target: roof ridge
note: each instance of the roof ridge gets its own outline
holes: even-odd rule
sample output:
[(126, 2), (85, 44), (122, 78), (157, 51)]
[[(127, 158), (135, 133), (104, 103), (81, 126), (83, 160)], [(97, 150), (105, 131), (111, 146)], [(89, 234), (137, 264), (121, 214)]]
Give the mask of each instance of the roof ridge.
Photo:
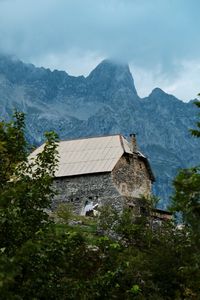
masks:
[(87, 139), (100, 138), (106, 137), (119, 136), (123, 136), (122, 134), (118, 133), (116, 134), (101, 135), (95, 136), (90, 136), (75, 138), (73, 138), (61, 140), (58, 142), (65, 142), (70, 141), (83, 140)]

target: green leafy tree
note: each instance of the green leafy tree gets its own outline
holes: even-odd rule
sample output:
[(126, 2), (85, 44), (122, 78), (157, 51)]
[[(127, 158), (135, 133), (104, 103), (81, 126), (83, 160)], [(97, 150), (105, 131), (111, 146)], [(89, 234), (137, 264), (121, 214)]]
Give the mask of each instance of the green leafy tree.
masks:
[[(200, 299), (200, 290), (199, 286), (200, 280), (200, 256), (199, 252), (200, 242), (200, 166), (195, 167), (181, 170), (173, 182), (175, 191), (172, 199), (172, 203), (171, 208), (175, 213), (178, 212), (182, 222), (182, 228), (184, 225), (184, 230), (186, 230), (187, 235), (186, 240), (190, 242), (187, 251), (188, 252), (184, 252), (185, 257), (189, 255), (189, 259), (183, 261), (182, 267), (180, 268), (182, 275), (185, 279), (185, 294), (188, 294), (186, 299)], [(197, 122), (197, 129), (190, 130), (191, 134), (197, 137), (200, 137), (200, 122)], [(200, 108), (200, 102), (198, 101), (194, 103)]]
[(181, 170), (177, 176), (174, 181), (175, 193), (172, 199), (172, 207), (174, 211), (181, 213), (184, 224), (188, 226), (192, 229), (194, 233), (200, 236), (200, 167), (193, 167), (195, 168)]
[[(191, 129), (190, 131), (192, 134), (193, 135), (197, 137), (200, 137), (200, 121), (197, 121), (197, 122), (196, 126), (197, 124), (197, 129)], [(194, 102), (194, 103), (200, 110), (200, 101), (195, 101), (197, 102)], [(200, 96), (200, 94), (197, 95)], [(199, 115), (200, 117), (200, 112)]]
[(57, 160), (56, 156), (57, 152), (56, 147), (57, 136), (53, 133), (46, 133), (47, 140), (45, 144), (44, 149), (37, 157), (35, 161), (31, 161), (27, 160), (27, 146), (24, 135), (24, 116), (20, 113), (15, 113), (16, 120), (7, 124), (0, 122), (1, 134), (2, 138), (0, 143), (1, 147), (0, 155), (2, 164), (1, 164), (0, 180), (1, 184), (0, 193), (0, 245), (4, 252), (9, 254), (13, 254), (15, 250), (27, 240), (33, 237), (36, 232), (47, 222), (48, 216), (43, 209), (50, 207), (51, 202), (55, 192), (51, 184), (54, 173)]
[[(194, 237), (196, 236), (197, 241), (200, 236), (200, 165), (195, 167), (181, 170), (175, 179), (174, 184), (175, 192), (172, 198), (172, 210), (181, 214), (183, 223), (190, 228), (192, 233)], [(200, 138), (200, 130), (194, 129), (195, 130), (190, 130), (193, 135)], [(194, 103), (200, 108), (200, 100)], [(200, 128), (200, 122), (197, 122), (197, 127)]]
[(13, 117), (14, 117), (12, 121), (7, 123), (4, 121), (0, 121), (0, 191), (4, 186), (4, 185), (10, 178), (14, 171), (17, 164), (22, 161), (26, 160), (27, 156), (27, 145), (24, 134), (25, 123), (24, 120), (24, 114), (16, 111)]

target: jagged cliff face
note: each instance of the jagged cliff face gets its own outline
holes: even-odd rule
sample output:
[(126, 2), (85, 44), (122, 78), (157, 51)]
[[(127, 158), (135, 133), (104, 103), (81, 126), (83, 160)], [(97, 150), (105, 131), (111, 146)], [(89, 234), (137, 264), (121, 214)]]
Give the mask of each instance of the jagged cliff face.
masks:
[(171, 191), (171, 182), (178, 169), (194, 165), (199, 162), (200, 142), (190, 136), (188, 129), (194, 126), (197, 116), (197, 111), (192, 103), (185, 103), (157, 88), (145, 99), (140, 99), (137, 94), (132, 76), (127, 65), (117, 64), (106, 59), (92, 71), (88, 77), (73, 77), (62, 71), (51, 71), (43, 68), (39, 68), (16, 61), (4, 56), (0, 56), (0, 117), (9, 118), (15, 108), (26, 113), (27, 123), (27, 135), (31, 143), (38, 144), (42, 142), (44, 131), (51, 130), (57, 131), (61, 138), (68, 138), (117, 133), (121, 133), (126, 136), (135, 131), (138, 135), (138, 142), (141, 150), (148, 156), (157, 179), (154, 189), (155, 193), (162, 198), (162, 207), (166, 207)]

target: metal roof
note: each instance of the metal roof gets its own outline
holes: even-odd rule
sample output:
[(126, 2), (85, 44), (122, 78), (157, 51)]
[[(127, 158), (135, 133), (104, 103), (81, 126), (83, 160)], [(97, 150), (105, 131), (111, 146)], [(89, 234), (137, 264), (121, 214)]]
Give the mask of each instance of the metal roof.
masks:
[[(57, 170), (54, 177), (62, 177), (105, 172), (111, 172), (121, 157), (124, 153), (133, 154), (131, 150), (130, 144), (123, 136), (118, 134), (117, 135), (94, 137), (72, 140), (60, 141), (58, 145), (59, 161)], [(144, 161), (149, 172), (151, 180), (155, 182), (155, 178), (150, 165), (147, 158), (139, 151), (135, 152), (138, 157)], [(29, 157), (30, 159), (36, 157), (36, 155), (42, 151), (44, 147), (44, 144), (32, 152)]]
[[(120, 135), (114, 135), (112, 136), (108, 136), (87, 138), (74, 140), (60, 141), (58, 146), (59, 158), (58, 169), (55, 175), (57, 177), (71, 176), (76, 175), (105, 172), (111, 172), (120, 158), (124, 153), (132, 153), (130, 149), (128, 141), (124, 137)], [(42, 145), (33, 152), (29, 157), (34, 158), (37, 154), (43, 150), (44, 145)]]

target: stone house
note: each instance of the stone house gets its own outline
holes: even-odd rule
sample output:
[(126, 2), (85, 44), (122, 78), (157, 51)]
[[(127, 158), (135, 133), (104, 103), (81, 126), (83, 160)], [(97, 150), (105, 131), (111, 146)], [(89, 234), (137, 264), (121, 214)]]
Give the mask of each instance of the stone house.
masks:
[[(149, 163), (147, 159), (137, 148), (135, 134), (130, 135), (130, 143), (123, 136), (118, 134), (118, 135), (103, 136), (64, 141), (60, 141), (58, 146), (59, 156), (59, 162), (54, 181), (58, 193), (53, 202), (52, 207), (54, 209), (61, 203), (70, 203), (76, 213), (84, 215), (102, 205), (107, 204), (113, 205), (117, 210), (121, 210), (127, 205), (138, 210), (142, 209), (143, 205), (141, 195), (150, 195), (152, 184), (155, 179)], [(41, 151), (43, 146), (41, 146), (33, 152), (32, 157)]]

